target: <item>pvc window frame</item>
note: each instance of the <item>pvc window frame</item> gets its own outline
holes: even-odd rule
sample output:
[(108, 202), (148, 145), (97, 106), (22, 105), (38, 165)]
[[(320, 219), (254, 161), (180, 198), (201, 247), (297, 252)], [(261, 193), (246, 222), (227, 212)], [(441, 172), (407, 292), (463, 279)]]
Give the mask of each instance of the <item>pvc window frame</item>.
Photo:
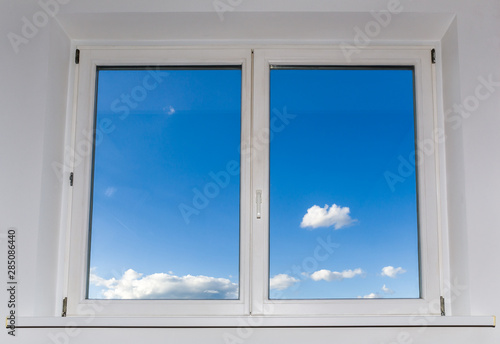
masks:
[[(283, 300), (269, 299), (268, 277), (269, 273), (269, 206), (263, 206), (261, 220), (256, 220), (255, 213), (252, 217), (253, 241), (262, 243), (252, 251), (252, 270), (264, 273), (256, 273), (252, 282), (252, 314), (263, 315), (281, 314), (286, 315), (308, 314), (313, 315), (379, 315), (418, 314), (441, 315), (440, 299), (441, 268), (439, 262), (439, 249), (438, 158), (437, 143), (432, 154), (417, 154), (417, 182), (419, 235), (420, 299), (355, 299)], [(433, 74), (430, 49), (426, 47), (413, 48), (368, 48), (347, 59), (342, 49), (323, 48), (313, 49), (292, 48), (288, 49), (254, 49), (254, 94), (253, 107), (255, 116), (253, 120), (252, 137), (265, 137), (265, 133), (269, 131), (270, 112), (269, 97), (269, 71), (272, 65), (287, 66), (377, 66), (410, 66), (414, 68), (416, 145), (416, 153), (424, 153), (422, 146), (424, 142), (436, 142), (436, 113), (434, 105), (433, 82)], [(269, 149), (261, 149), (253, 153), (252, 178), (253, 190), (262, 190), (262, 203), (269, 205)]]
[[(69, 217), (71, 221), (67, 297), (67, 316), (75, 316), (93, 313), (99, 308), (99, 315), (114, 316), (172, 316), (193, 316), (249, 314), (249, 244), (250, 240), (249, 215), (242, 211), (240, 217), (240, 296), (238, 300), (102, 300), (86, 299), (89, 244), (89, 216), (91, 196), (92, 154), (94, 123), (94, 113), (96, 78), (97, 66), (230, 66), (241, 65), (242, 88), (241, 109), (241, 139), (247, 139), (250, 134), (250, 123), (251, 51), (247, 49), (218, 50), (214, 49), (146, 49), (102, 49), (80, 48), (78, 71), (74, 149), (75, 155), (81, 159), (72, 162), (75, 177), (72, 192), (72, 203)], [(249, 207), (250, 168), (248, 162), (242, 159), (240, 167), (240, 209)]]
[[(442, 272), (440, 267), (439, 218), (441, 202), (439, 198), (439, 145), (435, 144), (434, 154), (419, 154), (418, 168), (419, 238), (420, 245), (421, 299), (346, 299), (324, 300), (269, 300), (269, 258), (269, 149), (250, 149), (249, 154), (241, 155), (240, 197), (240, 300), (90, 300), (85, 298), (86, 291), (89, 215), (92, 160), (89, 153), (79, 161), (72, 161), (75, 178), (71, 189), (69, 259), (67, 277), (67, 316), (78, 317), (92, 315), (112, 317), (182, 317), (186, 319), (204, 317), (223, 319), (227, 316), (238, 316), (242, 319), (252, 316), (270, 316), (276, 319), (290, 317), (301, 319), (330, 316), (335, 317), (349, 315), (408, 315), (415, 314), (440, 315), (440, 289)], [(361, 50), (347, 59), (342, 49), (333, 47), (307, 47), (296, 46), (279, 48), (257, 47), (140, 47), (80, 47), (80, 61), (78, 65), (73, 150), (76, 152), (89, 142), (89, 134), (93, 131), (96, 66), (133, 66), (242, 65), (241, 143), (252, 147), (255, 140), (259, 140), (259, 148), (265, 133), (269, 133), (269, 71), (271, 65), (338, 66), (414, 66), (417, 152), (423, 142), (434, 141), (437, 128), (431, 52), (430, 47), (372, 47)], [(256, 190), (262, 190), (262, 212), (257, 219)], [(215, 322), (224, 325), (224, 319)]]

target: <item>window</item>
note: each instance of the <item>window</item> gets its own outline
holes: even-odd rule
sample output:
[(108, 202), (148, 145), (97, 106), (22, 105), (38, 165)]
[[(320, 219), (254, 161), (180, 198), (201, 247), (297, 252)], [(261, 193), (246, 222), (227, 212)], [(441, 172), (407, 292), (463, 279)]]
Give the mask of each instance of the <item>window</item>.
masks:
[[(259, 314), (306, 314), (325, 315), (438, 313), (440, 276), (438, 251), (436, 155), (423, 152), (423, 144), (433, 145), (435, 137), (430, 49), (382, 49), (364, 50), (348, 63), (340, 49), (255, 49), (254, 54), (254, 111), (252, 136), (254, 140), (252, 175), (253, 190), (261, 190), (263, 204), (261, 218), (253, 221), (253, 241), (263, 244), (253, 248), (252, 271), (264, 271), (253, 278), (252, 291), (252, 312)], [(405, 110), (399, 114), (404, 117), (405, 135), (415, 126), (414, 149), (406, 142), (401, 151), (372, 153), (381, 160), (386, 153), (387, 171), (369, 171), (374, 165), (366, 166), (368, 171), (342, 170), (352, 178), (361, 174), (363, 178), (372, 178), (373, 174), (385, 178), (383, 174), (407, 180), (395, 186), (396, 193), (389, 198), (396, 198), (402, 187), (410, 189), (404, 202), (408, 209), (409, 218), (399, 219), (412, 228), (407, 232), (410, 238), (400, 244), (406, 246), (405, 259), (411, 260), (412, 269), (396, 263), (365, 268), (379, 259), (365, 260), (365, 266), (356, 264), (359, 258), (345, 262), (338, 251), (348, 246), (338, 238), (367, 225), (366, 220), (347, 229), (335, 230), (335, 223), (326, 229), (317, 228), (306, 238), (307, 225), (314, 226), (314, 219), (306, 217), (308, 210), (328, 213), (332, 209), (344, 216), (337, 227), (357, 219), (354, 208), (345, 202), (354, 192), (335, 193), (342, 200), (332, 199), (333, 189), (317, 186), (329, 173), (322, 168), (316, 170), (302, 166), (300, 158), (311, 159), (317, 156), (306, 150), (312, 147), (311, 138), (318, 140), (333, 140), (329, 134), (328, 120), (323, 118), (321, 123), (314, 123), (315, 115), (327, 115), (337, 110), (330, 107), (328, 114), (322, 105), (335, 99), (334, 89), (356, 92), (355, 102), (361, 103), (370, 83), (378, 88), (371, 95), (383, 96), (384, 102), (377, 98), (379, 104), (390, 101), (392, 94), (383, 94), (383, 80), (389, 77), (390, 71), (401, 83), (397, 89), (406, 95)], [(383, 274), (394, 276), (403, 270), (413, 271), (408, 293), (397, 298), (362, 298), (378, 291), (368, 290), (369, 282), (362, 283), (372, 277), (379, 283), (378, 292), (382, 293), (392, 287), (387, 283), (384, 289)], [(353, 282), (355, 277), (361, 280), (348, 294), (334, 293), (331, 288), (322, 294), (316, 289), (307, 295), (306, 286), (318, 282), (329, 288), (333, 283)], [(393, 147), (394, 133), (383, 126), (390, 123), (381, 120), (371, 124), (371, 138), (384, 134), (387, 146)], [(358, 119), (349, 123), (358, 127), (341, 130), (343, 135), (351, 134), (344, 140), (359, 140), (359, 134), (367, 124)], [(416, 161), (417, 175), (403, 171), (404, 177), (398, 172), (400, 155), (407, 159)], [(363, 85), (333, 85), (341, 73), (347, 74), (342, 80), (360, 78)], [(273, 116), (287, 119), (290, 124), (284, 129), (273, 127)], [(358, 154), (362, 153), (366, 162), (368, 150), (384, 143), (379, 139), (369, 147), (357, 149)], [(283, 247), (293, 246), (293, 235), (300, 237), (294, 241), (302, 241), (304, 246), (286, 251)], [(340, 93), (343, 106), (347, 108), (353, 94)], [(329, 253), (339, 264), (339, 268), (324, 264)], [(351, 239), (350, 249), (360, 250), (360, 240)], [(279, 288), (298, 283), (300, 291)], [(283, 209), (300, 208), (293, 217)], [(333, 154), (323, 151), (324, 159), (333, 159)], [(395, 91), (395, 80), (384, 83)], [(352, 141), (346, 149), (352, 152), (356, 149)], [(260, 148), (262, 142), (270, 142), (270, 148)], [(415, 236), (418, 235), (418, 261), (416, 255), (417, 245)], [(301, 74), (300, 79), (291, 79), (294, 74)], [(309, 101), (313, 104), (304, 106), (300, 109), (301, 104)], [(364, 201), (353, 197), (359, 205)], [(306, 226), (299, 232), (303, 220)], [(309, 179), (304, 173), (314, 174)], [(414, 226), (418, 220), (418, 233)], [(399, 125), (392, 120), (390, 125)], [(372, 101), (370, 109), (377, 103)], [(390, 189), (390, 183), (383, 186)]]
[(145, 50), (81, 49), (76, 124), (72, 224), (68, 289), (68, 315), (83, 314), (91, 304), (103, 305), (102, 315), (215, 315), (248, 313), (249, 255), (249, 216), (240, 210), (248, 206), (250, 194), (249, 163), (240, 158), (239, 148), (241, 140), (249, 138), (250, 128), (250, 70), (251, 52), (247, 50), (220, 51), (191, 49)]
[(440, 294), (437, 181), (435, 155), (425, 153), (421, 147), (435, 136), (430, 49), (366, 49), (347, 62), (341, 50), (324, 48), (236, 49), (173, 48), (169, 49), (90, 49), (81, 49), (76, 117), (75, 151), (86, 153), (75, 159), (68, 289), (68, 315), (82, 314), (81, 306), (99, 302), (104, 306), (103, 315), (308, 315), (379, 314), (440, 313), (432, 305)]

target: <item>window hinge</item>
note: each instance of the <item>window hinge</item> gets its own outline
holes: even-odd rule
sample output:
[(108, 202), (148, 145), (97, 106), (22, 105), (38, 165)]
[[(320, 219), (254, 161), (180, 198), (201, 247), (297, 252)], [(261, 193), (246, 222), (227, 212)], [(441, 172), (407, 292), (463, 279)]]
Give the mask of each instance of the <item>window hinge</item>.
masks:
[(71, 186), (73, 186), (74, 177), (74, 173), (72, 172), (71, 172), (69, 177), (70, 185)]
[(80, 56), (80, 50), (78, 49), (76, 49), (75, 56), (75, 64), (79, 64)]
[(63, 302), (62, 308), (62, 312), (61, 316), (63, 317), (66, 317), (67, 309), (67, 297), (64, 297)]
[(432, 49), (431, 52), (431, 60), (432, 64), (435, 64), (436, 62), (436, 53), (435, 49)]
[(440, 304), (441, 316), (445, 316), (445, 300), (443, 296), (440, 296)]

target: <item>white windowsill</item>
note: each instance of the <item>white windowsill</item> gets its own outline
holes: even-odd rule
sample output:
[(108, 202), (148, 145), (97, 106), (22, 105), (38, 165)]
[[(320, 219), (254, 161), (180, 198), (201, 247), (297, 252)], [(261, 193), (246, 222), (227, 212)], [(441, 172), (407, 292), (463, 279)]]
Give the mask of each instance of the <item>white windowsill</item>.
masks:
[(167, 317), (44, 317), (21, 317), (17, 319), (16, 328), (56, 328), (71, 327), (94, 328), (180, 328), (231, 327), (278, 327), (403, 327), (496, 327), (496, 316), (418, 316), (412, 315), (410, 316), (340, 316), (336, 317), (326, 316), (296, 317), (289, 316), (285, 317), (269, 316), (247, 316), (231, 317), (227, 316)]

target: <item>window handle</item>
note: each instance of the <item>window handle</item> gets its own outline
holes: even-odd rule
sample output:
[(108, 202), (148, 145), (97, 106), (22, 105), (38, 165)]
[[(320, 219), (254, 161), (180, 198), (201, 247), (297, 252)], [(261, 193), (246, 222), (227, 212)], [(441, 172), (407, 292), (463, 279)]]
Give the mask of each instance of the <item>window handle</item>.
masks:
[(257, 208), (256, 215), (257, 219), (259, 219), (261, 218), (262, 204), (262, 190), (256, 190), (256, 204)]

